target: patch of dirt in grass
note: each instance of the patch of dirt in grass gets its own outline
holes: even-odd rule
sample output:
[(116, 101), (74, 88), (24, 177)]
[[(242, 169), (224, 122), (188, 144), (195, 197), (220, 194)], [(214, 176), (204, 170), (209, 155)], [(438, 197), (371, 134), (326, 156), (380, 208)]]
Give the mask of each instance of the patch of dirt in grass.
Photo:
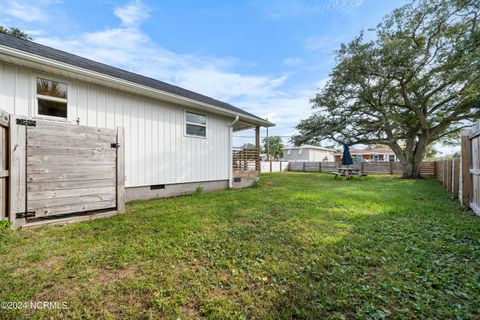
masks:
[(199, 311), (197, 307), (195, 306), (187, 305), (183, 305), (181, 308), (181, 312), (185, 317), (185, 319), (205, 319), (199, 313)]
[(16, 276), (24, 275), (33, 271), (38, 270), (48, 270), (53, 271), (59, 268), (59, 267), (64, 260), (64, 257), (60, 256), (53, 256), (43, 261), (36, 263), (31, 266), (23, 266), (15, 269), (13, 273), (15, 277)]
[(127, 278), (131, 278), (137, 275), (138, 271), (138, 266), (128, 266), (127, 268), (123, 269), (108, 269), (104, 268), (100, 270), (99, 270), (97, 279), (96, 280), (102, 283), (120, 281)]

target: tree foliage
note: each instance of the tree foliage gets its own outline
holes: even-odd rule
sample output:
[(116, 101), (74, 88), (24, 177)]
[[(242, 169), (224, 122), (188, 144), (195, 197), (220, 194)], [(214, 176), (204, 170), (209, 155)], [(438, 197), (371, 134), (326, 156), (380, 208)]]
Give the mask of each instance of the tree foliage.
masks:
[(27, 40), (32, 40), (32, 37), (31, 37), (26, 33), (15, 27), (7, 28), (0, 26), (0, 33), (6, 34), (20, 39)]
[(263, 139), (263, 142), (264, 152), (268, 155), (272, 157), (277, 158), (281, 157), (283, 154), (284, 146), (282, 140), (280, 136), (271, 136)]
[[(385, 144), (391, 147), (401, 162), (405, 176), (415, 178), (419, 176), (420, 164), (426, 153), (427, 146), (436, 141), (458, 134), (461, 129), (471, 125), (480, 119), (480, 39), (479, 22), (480, 2), (471, 0), (419, 0), (391, 12), (375, 29), (373, 40), (367, 40), (363, 32), (347, 45), (342, 44), (337, 53), (337, 62), (326, 85), (312, 101), (315, 113), (298, 125), (299, 134), (293, 138), (294, 144), (316, 142), (328, 139), (340, 144)], [(405, 143), (404, 149), (399, 146), (400, 140)]]

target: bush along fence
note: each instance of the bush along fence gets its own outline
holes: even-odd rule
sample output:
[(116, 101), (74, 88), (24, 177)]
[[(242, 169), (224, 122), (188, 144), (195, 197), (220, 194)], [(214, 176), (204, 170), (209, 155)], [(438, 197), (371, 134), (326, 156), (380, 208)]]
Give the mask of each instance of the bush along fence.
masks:
[(437, 178), (443, 185), (453, 196), (458, 197), (463, 207), (471, 209), (475, 214), (480, 215), (480, 124), (470, 129), (463, 131), (461, 135), (461, 158), (445, 159), (437, 161)]

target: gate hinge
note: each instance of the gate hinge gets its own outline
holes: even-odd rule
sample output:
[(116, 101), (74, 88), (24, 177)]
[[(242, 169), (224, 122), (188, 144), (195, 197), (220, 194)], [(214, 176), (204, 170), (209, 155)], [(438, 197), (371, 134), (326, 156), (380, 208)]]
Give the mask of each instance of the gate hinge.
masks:
[(35, 217), (36, 211), (28, 211), (26, 212), (22, 212), (16, 213), (16, 218), (26, 218)]
[(111, 143), (111, 148), (116, 148), (117, 150), (120, 146), (120, 144), (118, 143)]
[(33, 126), (34, 128), (36, 125), (36, 121), (32, 120), (24, 119), (17, 118), (16, 120), (16, 124), (19, 125)]

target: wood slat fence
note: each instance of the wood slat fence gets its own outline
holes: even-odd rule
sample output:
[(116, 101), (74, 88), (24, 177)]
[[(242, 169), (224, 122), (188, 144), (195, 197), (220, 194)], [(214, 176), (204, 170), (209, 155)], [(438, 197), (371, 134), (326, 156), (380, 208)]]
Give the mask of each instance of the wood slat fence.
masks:
[[(353, 165), (352, 167), (360, 169), (361, 173), (374, 174), (402, 174), (401, 165), (399, 162), (366, 162)], [(342, 166), (340, 162), (289, 162), (289, 171), (306, 172), (328, 172), (337, 171)], [(436, 172), (436, 165), (434, 161), (424, 161), (422, 164), (421, 175), (425, 177), (431, 176), (435, 176)]]
[(234, 150), (232, 155), (233, 159), (233, 171), (259, 171), (259, 154), (257, 148), (241, 148), (243, 149)]
[(68, 221), (105, 216), (122, 212), (125, 204), (124, 138), (123, 128), (110, 129), (87, 127), (74, 124), (63, 123), (12, 115), (0, 109), (0, 220), (8, 220), (14, 228), (44, 224), (57, 220)]
[(463, 131), (461, 137), (461, 157), (457, 158), (437, 160), (437, 178), (443, 185), (454, 197), (458, 197), (463, 207), (472, 209), (478, 215), (480, 215), (480, 124), (477, 124), (476, 126), (468, 130)]
[(0, 220), (8, 220), (9, 216), (8, 211), (9, 210), (8, 205), (9, 173), (9, 145), (8, 143), (9, 139), (8, 135), (9, 131), (9, 114), (1, 110), (0, 111), (0, 176)]
[(461, 141), (461, 167), (459, 172), (461, 193), (460, 199), (463, 206), (471, 208), (477, 215), (480, 215), (480, 122), (476, 126), (462, 132)]

